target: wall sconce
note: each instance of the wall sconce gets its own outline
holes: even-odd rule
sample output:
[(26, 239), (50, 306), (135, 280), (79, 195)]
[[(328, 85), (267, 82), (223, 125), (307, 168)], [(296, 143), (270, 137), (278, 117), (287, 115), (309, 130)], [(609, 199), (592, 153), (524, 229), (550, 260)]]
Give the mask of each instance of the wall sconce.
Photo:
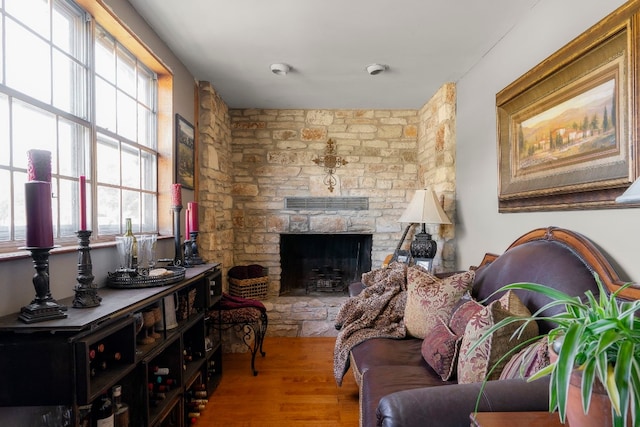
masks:
[(325, 185), (327, 185), (330, 192), (332, 192), (337, 182), (336, 178), (333, 176), (337, 168), (338, 168), (349, 163), (341, 156), (337, 156), (336, 145), (333, 139), (329, 139), (326, 144), (325, 152), (324, 156), (313, 159), (314, 163), (324, 168), (326, 174), (327, 174), (323, 181)]

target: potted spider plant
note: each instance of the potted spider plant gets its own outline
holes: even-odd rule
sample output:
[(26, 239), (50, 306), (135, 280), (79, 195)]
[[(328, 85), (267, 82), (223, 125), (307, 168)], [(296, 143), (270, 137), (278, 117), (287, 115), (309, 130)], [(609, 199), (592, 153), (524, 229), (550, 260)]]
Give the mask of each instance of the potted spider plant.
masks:
[[(581, 415), (588, 414), (589, 425), (636, 426), (640, 421), (640, 319), (635, 314), (640, 308), (640, 300), (622, 301), (617, 298), (620, 292), (632, 284), (628, 283), (612, 293), (608, 292), (602, 284), (598, 275), (594, 274), (599, 290), (599, 297), (594, 296), (590, 290), (585, 292), (585, 298), (569, 295), (548, 286), (531, 283), (518, 283), (507, 285), (496, 291), (521, 290), (534, 292), (547, 296), (551, 301), (529, 317), (508, 317), (497, 323), (484, 334), (482, 339), (486, 339), (494, 332), (510, 323), (523, 322), (515, 332), (514, 336), (523, 331), (527, 323), (539, 320), (549, 320), (557, 325), (548, 335), (551, 363), (528, 379), (529, 382), (550, 374), (549, 405), (550, 412), (557, 411), (563, 424), (568, 416), (571, 427), (587, 425), (573, 418), (575, 414)], [(604, 411), (605, 420), (596, 420), (596, 414), (588, 411), (595, 403), (598, 389), (603, 389), (602, 394), (609, 410)], [(542, 315), (547, 309), (564, 305), (564, 312), (549, 316)], [(570, 403), (570, 395), (578, 395), (577, 402)], [(558, 354), (554, 358), (553, 349)]]

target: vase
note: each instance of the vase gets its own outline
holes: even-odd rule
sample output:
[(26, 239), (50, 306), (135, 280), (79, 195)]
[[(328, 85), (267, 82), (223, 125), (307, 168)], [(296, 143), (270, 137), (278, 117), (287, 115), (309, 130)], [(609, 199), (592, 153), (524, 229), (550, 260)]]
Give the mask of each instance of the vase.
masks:
[[(567, 399), (566, 415), (567, 421), (570, 427), (612, 427), (613, 425), (610, 400), (605, 388), (600, 381), (596, 378), (593, 385), (591, 400), (588, 412), (585, 415), (582, 404), (581, 386), (583, 371), (574, 368), (570, 380), (570, 385)], [(553, 348), (553, 346), (549, 346), (549, 352), (550, 360), (553, 364), (557, 359), (557, 354)], [(631, 416), (629, 413), (627, 425), (631, 427)]]
[(582, 405), (581, 391), (582, 371), (578, 370), (574, 370), (571, 376), (568, 396), (567, 409), (567, 418), (568, 422), (571, 427), (612, 427), (611, 405), (608, 394), (600, 381), (596, 379), (593, 386), (591, 400), (588, 412), (585, 415)]

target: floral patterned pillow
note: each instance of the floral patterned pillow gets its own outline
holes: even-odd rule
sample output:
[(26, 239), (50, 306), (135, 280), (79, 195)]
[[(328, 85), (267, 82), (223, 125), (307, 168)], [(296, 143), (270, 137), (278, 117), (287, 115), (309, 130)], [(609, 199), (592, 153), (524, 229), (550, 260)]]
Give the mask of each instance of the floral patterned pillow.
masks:
[(494, 301), (474, 315), (466, 326), (459, 354), (457, 367), (458, 383), (468, 383), (481, 382), (488, 376), (489, 381), (498, 379), (507, 360), (499, 361), (503, 356), (520, 343), (538, 335), (538, 327), (536, 322), (530, 322), (520, 336), (512, 339), (512, 333), (521, 325), (518, 321), (496, 331), (472, 351), (470, 349), (486, 332), (492, 326), (508, 316), (526, 316), (531, 314), (514, 293), (507, 293), (499, 300)]
[(405, 308), (404, 320), (408, 335), (423, 339), (438, 323), (439, 319), (449, 319), (454, 306), (471, 286), (475, 275), (473, 271), (460, 273), (441, 279), (436, 277), (419, 267), (409, 267), (407, 271), (407, 300)]

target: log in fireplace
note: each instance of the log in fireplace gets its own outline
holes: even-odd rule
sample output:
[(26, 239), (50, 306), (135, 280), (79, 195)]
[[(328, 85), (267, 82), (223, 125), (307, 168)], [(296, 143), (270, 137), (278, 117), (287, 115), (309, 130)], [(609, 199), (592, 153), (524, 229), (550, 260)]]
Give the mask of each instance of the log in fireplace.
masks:
[(305, 295), (311, 293), (346, 293), (349, 283), (360, 280), (361, 274), (371, 270), (372, 234), (280, 234), (281, 282), (280, 295)]

